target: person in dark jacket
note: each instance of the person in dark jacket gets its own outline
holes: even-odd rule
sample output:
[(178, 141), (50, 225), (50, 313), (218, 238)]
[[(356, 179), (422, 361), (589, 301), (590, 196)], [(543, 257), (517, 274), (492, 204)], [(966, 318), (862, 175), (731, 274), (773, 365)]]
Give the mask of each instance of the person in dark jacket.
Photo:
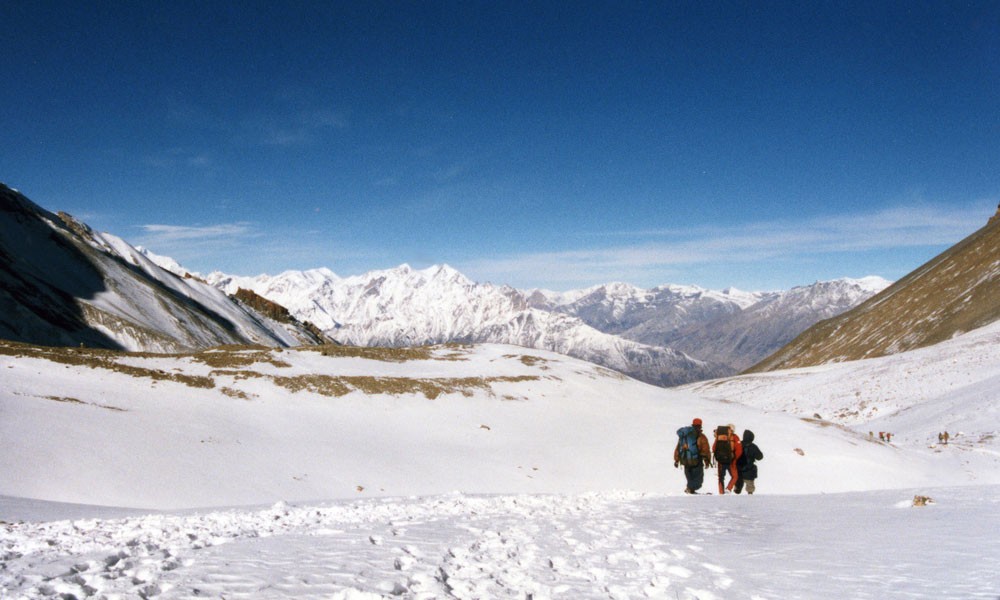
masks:
[(735, 493), (740, 494), (745, 484), (748, 495), (752, 495), (755, 491), (755, 480), (757, 477), (757, 467), (754, 461), (763, 460), (763, 455), (760, 449), (754, 442), (755, 437), (753, 432), (745, 429), (742, 441), (743, 451), (736, 464), (740, 476), (734, 489)]

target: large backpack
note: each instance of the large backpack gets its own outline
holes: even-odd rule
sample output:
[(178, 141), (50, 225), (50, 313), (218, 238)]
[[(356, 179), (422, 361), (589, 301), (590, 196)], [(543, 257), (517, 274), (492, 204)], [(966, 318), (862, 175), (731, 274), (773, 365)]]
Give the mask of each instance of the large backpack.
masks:
[(681, 464), (688, 466), (697, 466), (701, 461), (700, 453), (697, 446), (698, 433), (694, 426), (687, 426), (681, 428), (677, 431), (678, 437), (678, 453)]
[(716, 440), (714, 446), (714, 456), (717, 463), (722, 464), (727, 464), (732, 462), (735, 457), (735, 453), (728, 426), (719, 426), (716, 430), (715, 434)]

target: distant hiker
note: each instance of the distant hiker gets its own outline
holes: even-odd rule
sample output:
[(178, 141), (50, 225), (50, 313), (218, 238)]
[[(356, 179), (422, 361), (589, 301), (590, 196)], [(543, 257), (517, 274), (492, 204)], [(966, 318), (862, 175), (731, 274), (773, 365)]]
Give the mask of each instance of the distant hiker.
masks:
[(949, 440), (949, 434), (946, 430), (943, 434), (943, 441), (944, 445), (947, 445)]
[(939, 443), (943, 443), (943, 433), (939, 433), (938, 435), (938, 439)]
[(871, 430), (869, 433), (869, 435), (870, 439), (874, 440), (874, 434)]
[(886, 432), (885, 436), (886, 438), (886, 442), (891, 442), (891, 439), (893, 434), (890, 432)]
[(881, 432), (880, 430), (879, 435), (880, 442), (881, 441), (885, 441), (885, 432)]
[(701, 418), (694, 418), (691, 426), (681, 427), (677, 432), (679, 438), (674, 454), (674, 468), (683, 464), (687, 484), (684, 492), (688, 494), (694, 494), (702, 487), (704, 478), (704, 469), (710, 467), (711, 461), (711, 456), (707, 438), (702, 432), (702, 422)]
[[(715, 431), (715, 440), (712, 446), (712, 452), (717, 464), (720, 496), (727, 490), (732, 491), (739, 477), (736, 462), (742, 453), (742, 449), (739, 438), (735, 432), (734, 426), (731, 424), (727, 426), (718, 426)], [(727, 471), (730, 475), (730, 481), (727, 487), (724, 482)]]
[(736, 484), (734, 490), (736, 494), (740, 494), (745, 484), (747, 492), (751, 496), (755, 491), (755, 481), (758, 472), (755, 461), (764, 459), (762, 452), (754, 442), (755, 436), (751, 430), (745, 430), (743, 435), (742, 444), (742, 453), (736, 462), (739, 474), (739, 479)]

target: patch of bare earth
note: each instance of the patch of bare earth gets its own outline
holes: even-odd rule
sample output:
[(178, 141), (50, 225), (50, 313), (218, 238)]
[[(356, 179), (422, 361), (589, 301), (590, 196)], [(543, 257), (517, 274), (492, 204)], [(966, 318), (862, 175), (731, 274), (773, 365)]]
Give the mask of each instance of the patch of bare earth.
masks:
[[(240, 389), (236, 382), (264, 379), (293, 392), (305, 391), (328, 397), (340, 397), (356, 391), (370, 395), (422, 395), (428, 399), (435, 399), (444, 394), (460, 394), (469, 398), (477, 391), (485, 390), (492, 394), (492, 385), (502, 383), (512, 383), (539, 380), (538, 376), (519, 376), (432, 378), (353, 376), (310, 374), (287, 376), (267, 374), (253, 368), (257, 365), (269, 365), (280, 368), (290, 368), (291, 364), (277, 357), (283, 350), (257, 346), (222, 346), (191, 354), (158, 354), (125, 352), (84, 348), (35, 346), (13, 342), (0, 341), (0, 355), (42, 359), (61, 364), (106, 370), (155, 381), (171, 381), (198, 388), (217, 388), (217, 378), (226, 378), (233, 383), (221, 387), (220, 391), (228, 397), (249, 400), (257, 396)], [(469, 347), (459, 345), (407, 348), (375, 348), (328, 345), (300, 347), (293, 350), (318, 352), (325, 356), (341, 358), (346, 357), (397, 363), (419, 360), (465, 360)], [(208, 375), (190, 375), (124, 363), (124, 359), (165, 357), (183, 359), (212, 368)], [(527, 366), (544, 366), (545, 359), (523, 355), (520, 360)], [(76, 399), (47, 397), (47, 399), (86, 404)]]

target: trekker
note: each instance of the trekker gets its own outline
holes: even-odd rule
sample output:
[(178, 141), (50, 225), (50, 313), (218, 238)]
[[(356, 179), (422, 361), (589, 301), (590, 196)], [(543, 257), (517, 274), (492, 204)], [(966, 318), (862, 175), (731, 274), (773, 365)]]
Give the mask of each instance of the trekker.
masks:
[(701, 418), (694, 418), (691, 426), (682, 427), (678, 431), (678, 442), (674, 454), (674, 467), (677, 468), (680, 464), (684, 464), (684, 472), (687, 484), (684, 492), (688, 494), (696, 494), (703, 484), (704, 478), (704, 470), (711, 466), (711, 456), (707, 438), (702, 432), (702, 422)]
[[(719, 490), (720, 495), (724, 494), (727, 490), (731, 492), (740, 476), (735, 465), (742, 452), (741, 443), (733, 425), (729, 424), (728, 426), (718, 426), (715, 431), (715, 440), (712, 446), (712, 453), (715, 458), (718, 470)], [(727, 472), (731, 475), (729, 485), (725, 486), (725, 476)]]
[(763, 460), (763, 455), (760, 449), (754, 442), (755, 436), (751, 430), (745, 430), (743, 434), (742, 443), (742, 454), (737, 460), (737, 467), (739, 474), (739, 479), (736, 484), (734, 490), (736, 494), (740, 494), (745, 484), (748, 495), (752, 495), (755, 491), (755, 481), (758, 471), (754, 461)]

